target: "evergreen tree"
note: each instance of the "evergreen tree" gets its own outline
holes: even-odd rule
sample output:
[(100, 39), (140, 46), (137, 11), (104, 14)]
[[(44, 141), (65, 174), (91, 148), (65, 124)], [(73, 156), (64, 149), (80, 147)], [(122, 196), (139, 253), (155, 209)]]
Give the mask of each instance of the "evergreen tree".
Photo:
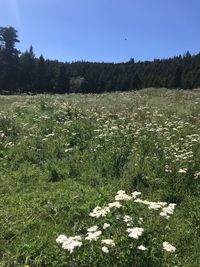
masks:
[(70, 88), (70, 84), (69, 79), (66, 74), (66, 69), (65, 65), (61, 65), (59, 69), (59, 73), (57, 83), (57, 93), (69, 93)]
[(47, 72), (45, 60), (42, 54), (39, 58), (38, 62), (37, 62), (36, 79), (36, 89), (38, 93), (45, 93), (46, 91), (46, 89), (45, 89), (47, 85)]
[(132, 90), (135, 89), (133, 90), (138, 90), (142, 88), (142, 82), (138, 74), (137, 73), (135, 74), (134, 75), (131, 80), (130, 85), (130, 89)]
[(31, 91), (33, 93), (35, 92), (35, 88), (36, 70), (36, 66), (35, 57), (32, 46), (30, 46), (30, 49), (20, 56), (20, 87), (21, 87), (23, 92), (27, 92)]
[(15, 47), (15, 43), (20, 41), (18, 39), (17, 31), (15, 28), (11, 27), (0, 27), (0, 58), (1, 62), (0, 81), (0, 88), (3, 90), (8, 90), (10, 93), (17, 89), (18, 81), (18, 77), (19, 57), (19, 52)]

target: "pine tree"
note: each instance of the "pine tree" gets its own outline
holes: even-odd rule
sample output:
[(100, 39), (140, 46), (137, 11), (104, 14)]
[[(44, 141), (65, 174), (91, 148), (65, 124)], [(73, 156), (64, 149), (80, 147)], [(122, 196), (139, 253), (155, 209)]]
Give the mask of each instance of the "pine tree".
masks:
[(63, 64), (59, 69), (59, 73), (57, 83), (57, 93), (69, 93), (70, 85), (69, 80), (66, 74), (66, 68)]
[(37, 63), (36, 80), (36, 90), (38, 93), (42, 93), (46, 92), (47, 76), (47, 72), (45, 60), (42, 54), (39, 58), (39, 59)]
[(34, 93), (35, 89), (36, 68), (35, 54), (34, 54), (32, 45), (31, 47), (30, 45), (30, 49), (20, 56), (20, 87), (21, 87), (23, 92), (30, 92)]
[(0, 82), (0, 86), (2, 90), (8, 90), (10, 93), (17, 89), (18, 81), (18, 77), (19, 57), (19, 52), (15, 47), (15, 43), (20, 41), (18, 39), (17, 31), (15, 28), (11, 27), (0, 27), (0, 55), (1, 63)]

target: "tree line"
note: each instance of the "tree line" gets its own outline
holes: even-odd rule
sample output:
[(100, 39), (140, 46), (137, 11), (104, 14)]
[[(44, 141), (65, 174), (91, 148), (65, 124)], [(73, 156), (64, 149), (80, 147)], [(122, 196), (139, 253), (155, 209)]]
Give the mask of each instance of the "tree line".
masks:
[(19, 42), (17, 29), (11, 27), (0, 27), (0, 94), (25, 93), (72, 93), (96, 93), (116, 91), (120, 91), (137, 90), (150, 87), (159, 88), (159, 87), (174, 88), (192, 89), (200, 86), (200, 53), (192, 56), (188, 51), (185, 54), (166, 59), (156, 59), (152, 61), (135, 62), (132, 57), (128, 62), (120, 63), (102, 63), (79, 61), (71, 63), (45, 59), (42, 55), (38, 58), (35, 55), (32, 46), (23, 53), (16, 49), (16, 43)]

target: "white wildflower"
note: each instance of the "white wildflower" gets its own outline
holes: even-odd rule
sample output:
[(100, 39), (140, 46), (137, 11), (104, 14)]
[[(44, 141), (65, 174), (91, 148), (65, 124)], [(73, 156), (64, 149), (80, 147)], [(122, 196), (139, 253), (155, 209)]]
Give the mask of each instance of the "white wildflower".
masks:
[(92, 240), (96, 241), (102, 233), (102, 231), (98, 231), (94, 232), (88, 232), (86, 238), (85, 239), (90, 241), (94, 241)]
[(162, 206), (156, 203), (157, 202), (153, 202), (149, 204), (149, 209), (157, 210), (161, 208)]
[(89, 216), (98, 218), (102, 216), (103, 217), (105, 217), (110, 211), (109, 207), (102, 208), (97, 206), (98, 207), (95, 207), (91, 213), (90, 212)]
[(176, 204), (172, 203), (171, 203), (166, 207), (162, 208), (162, 211), (160, 213), (161, 216), (167, 218), (165, 219), (169, 219), (170, 216), (168, 216), (174, 213), (174, 211)]
[(138, 249), (144, 251), (148, 249), (145, 247), (145, 246), (141, 245), (137, 247)]
[(114, 201), (116, 202), (109, 203), (108, 206), (110, 208), (114, 207), (118, 208), (122, 207), (122, 204), (118, 201)]
[(82, 242), (75, 240), (73, 241), (69, 242), (71, 243), (67, 242), (64, 242), (62, 246), (62, 248), (67, 250), (71, 253), (72, 253), (75, 247), (79, 247), (82, 246)]
[(176, 248), (169, 243), (165, 241), (164, 243), (163, 241), (163, 249), (169, 252), (175, 252)]
[(82, 246), (81, 237), (79, 236), (73, 236), (75, 237), (70, 237), (65, 240), (62, 244), (62, 248), (67, 250), (71, 253), (72, 253), (75, 247), (79, 247)]
[(115, 199), (116, 201), (123, 200), (131, 200), (132, 198), (132, 197), (126, 194), (124, 190), (119, 190), (117, 193), (116, 197), (115, 195)]
[(141, 203), (147, 205), (151, 204), (150, 203), (149, 201), (140, 199), (141, 198), (138, 198), (133, 201), (136, 203)]
[(126, 223), (128, 223), (132, 222), (132, 218), (128, 215), (126, 215), (123, 217), (123, 221)]
[(144, 230), (143, 228), (135, 227), (133, 228), (128, 228), (127, 231), (129, 234), (128, 236), (134, 238), (134, 239), (138, 239), (142, 234)]
[(62, 235), (58, 236), (58, 238), (56, 240), (56, 242), (61, 244), (66, 241), (67, 241), (68, 237), (67, 239), (67, 236), (63, 235)]
[(113, 240), (111, 239), (105, 239), (101, 241), (103, 245), (104, 244), (112, 247), (116, 245), (115, 244)]
[(104, 231), (106, 228), (110, 227), (110, 224), (108, 223), (104, 223), (103, 226)]
[(132, 193), (132, 198), (134, 198), (134, 199), (138, 197), (140, 194), (141, 196), (141, 192), (135, 191)]
[(109, 253), (109, 251), (107, 247), (105, 245), (104, 247), (103, 245), (102, 250), (104, 253)]
[(125, 194), (125, 190), (119, 190), (117, 193), (118, 195)]
[(86, 230), (89, 232), (93, 232), (97, 231), (98, 227), (99, 226), (93, 226), (88, 229)]
[(149, 202), (149, 209), (153, 209), (157, 210), (167, 205), (167, 202)]
[(167, 202), (153, 202), (145, 200), (143, 200), (139, 198), (138, 198), (133, 201), (136, 203), (141, 203), (147, 205), (149, 209), (157, 210), (167, 205)]

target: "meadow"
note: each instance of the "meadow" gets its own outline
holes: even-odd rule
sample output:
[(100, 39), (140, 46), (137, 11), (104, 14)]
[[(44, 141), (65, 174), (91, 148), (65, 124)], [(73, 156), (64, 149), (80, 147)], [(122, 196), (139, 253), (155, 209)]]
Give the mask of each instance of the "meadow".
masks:
[(0, 267), (88, 267), (92, 266), (117, 267), (200, 267), (200, 90), (185, 90), (147, 89), (142, 91), (93, 95), (69, 94), (71, 95), (0, 96), (0, 252)]

